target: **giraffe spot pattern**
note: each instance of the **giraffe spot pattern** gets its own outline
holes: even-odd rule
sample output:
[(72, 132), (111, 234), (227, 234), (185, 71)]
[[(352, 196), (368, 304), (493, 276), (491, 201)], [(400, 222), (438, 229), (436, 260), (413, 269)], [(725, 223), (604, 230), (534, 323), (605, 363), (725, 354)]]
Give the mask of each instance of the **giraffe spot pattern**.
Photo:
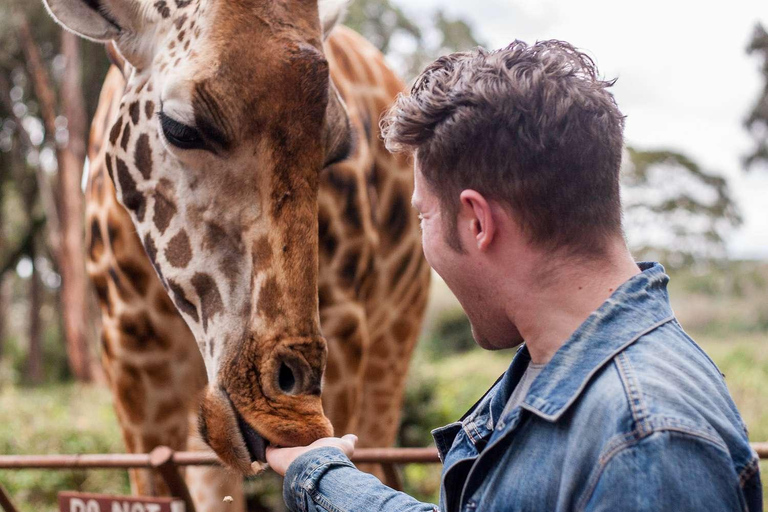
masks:
[(93, 261), (98, 261), (101, 257), (104, 251), (104, 242), (101, 234), (101, 230), (97, 219), (93, 219), (91, 223), (90, 245), (89, 250), (90, 259)]
[(121, 140), (120, 145), (124, 151), (126, 151), (130, 138), (131, 132), (131, 128), (130, 124), (126, 124), (123, 133)]
[(150, 100), (147, 100), (145, 104), (145, 113), (147, 120), (151, 119), (154, 114), (154, 102)]
[(123, 204), (130, 210), (134, 212), (140, 222), (143, 222), (146, 209), (146, 198), (137, 190), (137, 186), (135, 181), (131, 175), (127, 166), (122, 159), (116, 158), (118, 181), (120, 185)]
[(122, 126), (122, 122), (123, 122), (122, 118), (118, 118), (111, 128), (109, 136), (109, 140), (112, 145), (115, 145), (120, 134)]
[(170, 15), (170, 9), (167, 5), (166, 1), (162, 0), (155, 2), (153, 5), (164, 19), (169, 17)]
[(140, 117), (140, 105), (139, 101), (135, 101), (129, 105), (129, 113), (131, 120), (134, 125), (138, 124)]
[(125, 313), (121, 315), (118, 322), (120, 330), (124, 335), (122, 339), (122, 346), (129, 351), (149, 351), (157, 349), (166, 350), (171, 346), (170, 340), (156, 330), (147, 314), (143, 312), (136, 314), (131, 314)]
[(137, 368), (131, 365), (125, 364), (118, 373), (116, 384), (117, 392), (121, 406), (129, 420), (133, 423), (139, 423), (143, 421), (145, 417), (145, 400), (146, 390), (140, 374)]
[(134, 153), (134, 161), (135, 165), (141, 174), (145, 179), (149, 179), (151, 177), (152, 167), (152, 153), (149, 142), (149, 136), (145, 133), (140, 135), (137, 141)]
[(165, 233), (172, 219), (177, 214), (177, 209), (175, 203), (164, 193), (158, 191), (155, 195), (153, 222), (158, 229), (161, 235)]
[(124, 261), (118, 261), (118, 266), (120, 270), (125, 276), (139, 295), (144, 296), (148, 290), (149, 284), (149, 275), (147, 274), (139, 263), (129, 260)]
[(275, 276), (271, 275), (264, 280), (260, 290), (257, 308), (258, 312), (265, 320), (270, 322), (276, 319), (280, 312), (279, 303), (279, 299), (281, 292), (280, 287)]
[(170, 278), (167, 282), (169, 290), (175, 305), (181, 312), (186, 314), (193, 319), (195, 323), (199, 323), (199, 318), (197, 310), (194, 304), (187, 299), (182, 287), (172, 280)]
[(165, 257), (172, 266), (176, 268), (186, 268), (192, 257), (192, 252), (189, 238), (186, 232), (186, 230), (182, 229), (175, 235), (169, 241), (165, 251)]
[(192, 278), (191, 282), (200, 300), (201, 308), (201, 315), (204, 331), (207, 331), (209, 320), (214, 316), (224, 310), (220, 293), (215, 281), (210, 274), (204, 273), (196, 273)]

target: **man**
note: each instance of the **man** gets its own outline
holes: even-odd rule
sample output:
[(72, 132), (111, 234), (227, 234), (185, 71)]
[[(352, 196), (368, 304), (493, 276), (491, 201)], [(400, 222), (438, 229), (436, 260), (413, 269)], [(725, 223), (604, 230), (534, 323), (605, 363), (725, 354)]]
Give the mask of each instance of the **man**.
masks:
[(401, 96), (383, 124), (389, 149), (414, 153), (416, 168), (413, 204), (421, 214), (425, 257), (458, 298), (469, 317), (477, 344), (492, 351), (522, 344), (506, 373), (462, 420), (432, 432), (444, 465), (439, 509), (386, 487), (372, 476), (358, 472), (349, 460), (356, 437), (323, 439), (307, 447), (268, 450), (268, 462), (285, 477), (284, 498), (291, 510), (312, 511), (668, 511), (762, 511), (758, 458), (748, 443), (746, 430), (716, 366), (684, 332), (672, 313), (666, 290), (668, 278), (659, 264), (635, 264), (622, 234), (619, 177), (623, 140), (623, 119), (608, 88), (614, 83), (599, 80), (593, 61), (565, 42), (545, 41), (530, 46), (517, 41), (502, 51), (456, 53), (436, 60), (417, 80), (409, 96)]

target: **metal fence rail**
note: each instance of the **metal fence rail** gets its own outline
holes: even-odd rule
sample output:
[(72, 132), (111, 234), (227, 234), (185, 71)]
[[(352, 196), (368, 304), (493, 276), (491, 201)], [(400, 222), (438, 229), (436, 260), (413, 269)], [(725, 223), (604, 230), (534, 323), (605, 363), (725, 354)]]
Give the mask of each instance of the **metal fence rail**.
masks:
[[(118, 469), (143, 468), (156, 470), (165, 481), (172, 495), (185, 501), (187, 512), (196, 512), (188, 488), (177, 468), (185, 466), (218, 465), (222, 463), (215, 454), (202, 452), (175, 452), (168, 447), (160, 446), (148, 454), (94, 454), (72, 455), (20, 455), (0, 456), (0, 469), (55, 469), (60, 470), (83, 469)], [(391, 469), (392, 464), (422, 463), (440, 463), (436, 448), (360, 448), (355, 451), (351, 461), (358, 463), (380, 463)], [(8, 494), (0, 484), (0, 506), (7, 512), (16, 512)], [(768, 459), (768, 442), (750, 444), (761, 459)]]

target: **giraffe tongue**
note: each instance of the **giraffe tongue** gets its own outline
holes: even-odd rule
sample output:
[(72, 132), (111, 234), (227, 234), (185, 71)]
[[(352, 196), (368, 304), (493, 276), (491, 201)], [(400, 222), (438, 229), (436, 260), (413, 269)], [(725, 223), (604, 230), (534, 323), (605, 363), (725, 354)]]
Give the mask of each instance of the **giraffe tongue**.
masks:
[(262, 463), (266, 463), (266, 449), (267, 443), (265, 439), (261, 436), (241, 417), (239, 413), (236, 413), (239, 428), (243, 437), (248, 451), (251, 457), (252, 462), (257, 461)]

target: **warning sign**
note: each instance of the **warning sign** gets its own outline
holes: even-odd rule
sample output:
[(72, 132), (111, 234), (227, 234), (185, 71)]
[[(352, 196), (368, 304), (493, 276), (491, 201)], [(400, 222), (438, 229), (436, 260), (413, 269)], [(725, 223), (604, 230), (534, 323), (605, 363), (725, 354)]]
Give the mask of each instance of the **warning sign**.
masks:
[(117, 496), (98, 494), (91, 494), (72, 492), (59, 492), (58, 499), (60, 512), (185, 512), (185, 506), (183, 501), (172, 498), (161, 498)]

